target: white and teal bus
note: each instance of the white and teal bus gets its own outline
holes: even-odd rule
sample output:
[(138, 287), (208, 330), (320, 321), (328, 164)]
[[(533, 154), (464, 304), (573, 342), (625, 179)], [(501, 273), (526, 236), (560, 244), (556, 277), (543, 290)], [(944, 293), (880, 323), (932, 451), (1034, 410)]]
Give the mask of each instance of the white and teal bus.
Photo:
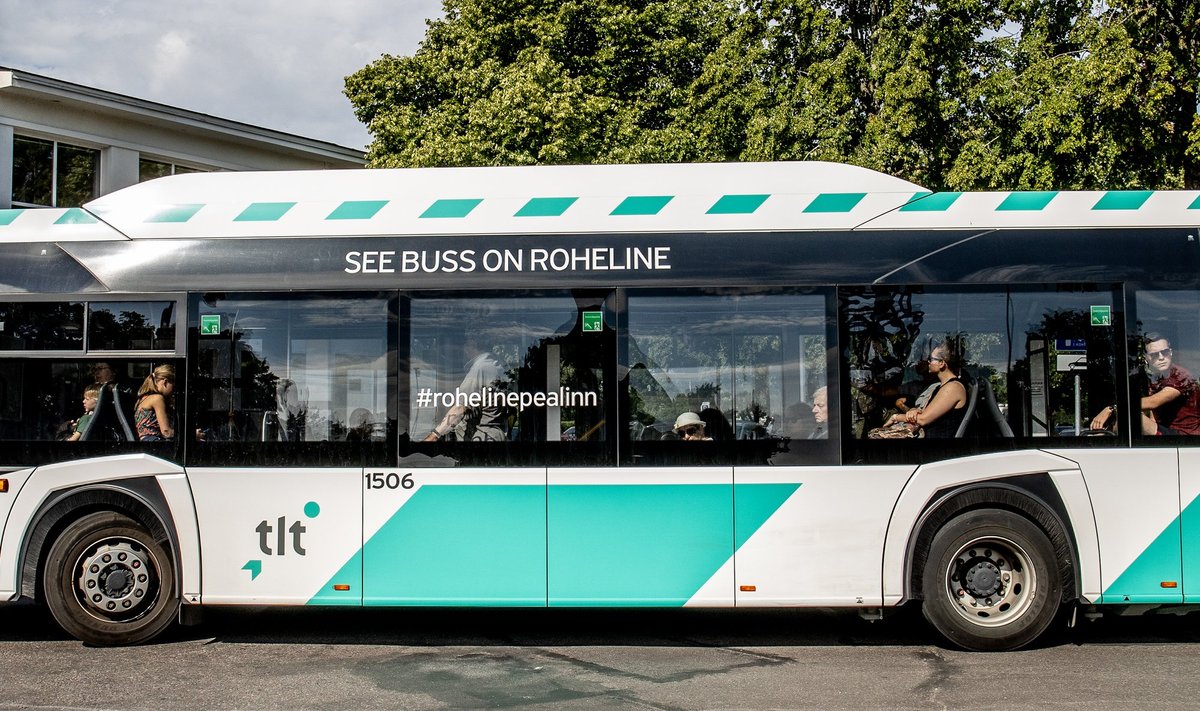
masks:
[[(594, 607), (844, 607), (872, 616), (912, 603), (954, 644), (977, 650), (1016, 649), (1080, 612), (1179, 611), (1200, 602), (1200, 394), (1187, 368), (1200, 373), (1200, 192), (938, 192), (860, 168), (824, 162), (194, 174), (149, 181), (70, 210), (0, 210), (0, 601), (41, 601), (67, 632), (94, 645), (142, 643), (207, 605)], [(888, 425), (914, 407), (954, 359), (954, 427)], [(176, 373), (164, 412), (176, 436), (154, 442), (139, 387), (161, 365)], [(81, 427), (83, 390), (96, 382), (95, 408)], [(679, 437), (700, 420), (704, 437)]]

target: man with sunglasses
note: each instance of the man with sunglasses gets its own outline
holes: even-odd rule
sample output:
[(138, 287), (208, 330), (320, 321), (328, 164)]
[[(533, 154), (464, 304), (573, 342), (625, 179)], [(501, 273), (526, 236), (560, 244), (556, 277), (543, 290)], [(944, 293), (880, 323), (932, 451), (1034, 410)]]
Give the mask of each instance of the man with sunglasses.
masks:
[[(1157, 333), (1150, 332), (1144, 338), (1146, 370), (1150, 378), (1147, 396), (1141, 398), (1140, 406), (1142, 411), (1142, 433), (1148, 435), (1200, 435), (1200, 389), (1196, 380), (1188, 370), (1174, 363), (1173, 350), (1168, 339)], [(1092, 429), (1103, 429), (1115, 410), (1109, 405), (1092, 420)]]

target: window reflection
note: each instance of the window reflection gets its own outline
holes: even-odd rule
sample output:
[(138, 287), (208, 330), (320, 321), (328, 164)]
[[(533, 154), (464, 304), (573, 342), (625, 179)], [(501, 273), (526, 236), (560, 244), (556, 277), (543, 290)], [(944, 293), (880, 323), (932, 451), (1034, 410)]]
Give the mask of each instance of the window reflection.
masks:
[(685, 440), (692, 413), (704, 422), (704, 438), (716, 443), (758, 440), (791, 441), (828, 438), (828, 409), (815, 406), (827, 397), (825, 301), (821, 296), (774, 294), (698, 295), (634, 294), (629, 298), (629, 435), (635, 451), (652, 452), (655, 443)]
[(439, 443), (474, 461), (506, 461), (511, 454), (500, 452), (471, 454), (458, 445), (465, 442), (477, 450), (513, 449), (516, 445), (554, 442), (601, 443), (606, 440), (604, 354), (610, 352), (611, 328), (604, 326), (604, 301), (602, 296), (562, 295), (517, 297), (421, 298), (411, 301), (410, 397), (408, 426), (412, 442)]
[(152, 350), (175, 349), (175, 302), (91, 302), (89, 306), (88, 331), (88, 348), (94, 350)]
[(199, 303), (197, 360), (189, 395), (194, 403), (195, 423), (206, 442), (356, 442), (385, 440), (391, 417), (387, 404), (388, 308), (386, 298), (276, 298), (248, 299), (211, 297)]

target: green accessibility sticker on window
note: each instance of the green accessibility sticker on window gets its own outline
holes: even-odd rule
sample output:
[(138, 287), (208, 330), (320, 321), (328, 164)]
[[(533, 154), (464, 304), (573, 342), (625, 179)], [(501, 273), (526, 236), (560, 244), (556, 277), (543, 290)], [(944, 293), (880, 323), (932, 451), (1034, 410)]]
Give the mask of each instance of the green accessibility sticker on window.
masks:
[(220, 335), (221, 331), (221, 319), (220, 315), (200, 315), (200, 335)]
[(1090, 322), (1091, 326), (1112, 326), (1111, 306), (1105, 305), (1092, 305), (1090, 308)]
[(601, 311), (585, 311), (582, 315), (582, 332), (587, 333), (599, 333), (603, 331), (603, 315)]

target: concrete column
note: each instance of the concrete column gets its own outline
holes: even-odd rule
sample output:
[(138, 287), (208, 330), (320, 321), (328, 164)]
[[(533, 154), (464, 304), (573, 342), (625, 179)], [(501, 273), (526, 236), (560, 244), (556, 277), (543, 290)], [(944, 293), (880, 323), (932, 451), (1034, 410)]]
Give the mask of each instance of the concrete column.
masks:
[(13, 181), (13, 141), (14, 133), (11, 126), (0, 124), (0, 209), (7, 209), (12, 207)]
[(104, 195), (137, 183), (139, 176), (139, 164), (140, 152), (128, 149), (110, 146), (101, 150), (99, 195)]

